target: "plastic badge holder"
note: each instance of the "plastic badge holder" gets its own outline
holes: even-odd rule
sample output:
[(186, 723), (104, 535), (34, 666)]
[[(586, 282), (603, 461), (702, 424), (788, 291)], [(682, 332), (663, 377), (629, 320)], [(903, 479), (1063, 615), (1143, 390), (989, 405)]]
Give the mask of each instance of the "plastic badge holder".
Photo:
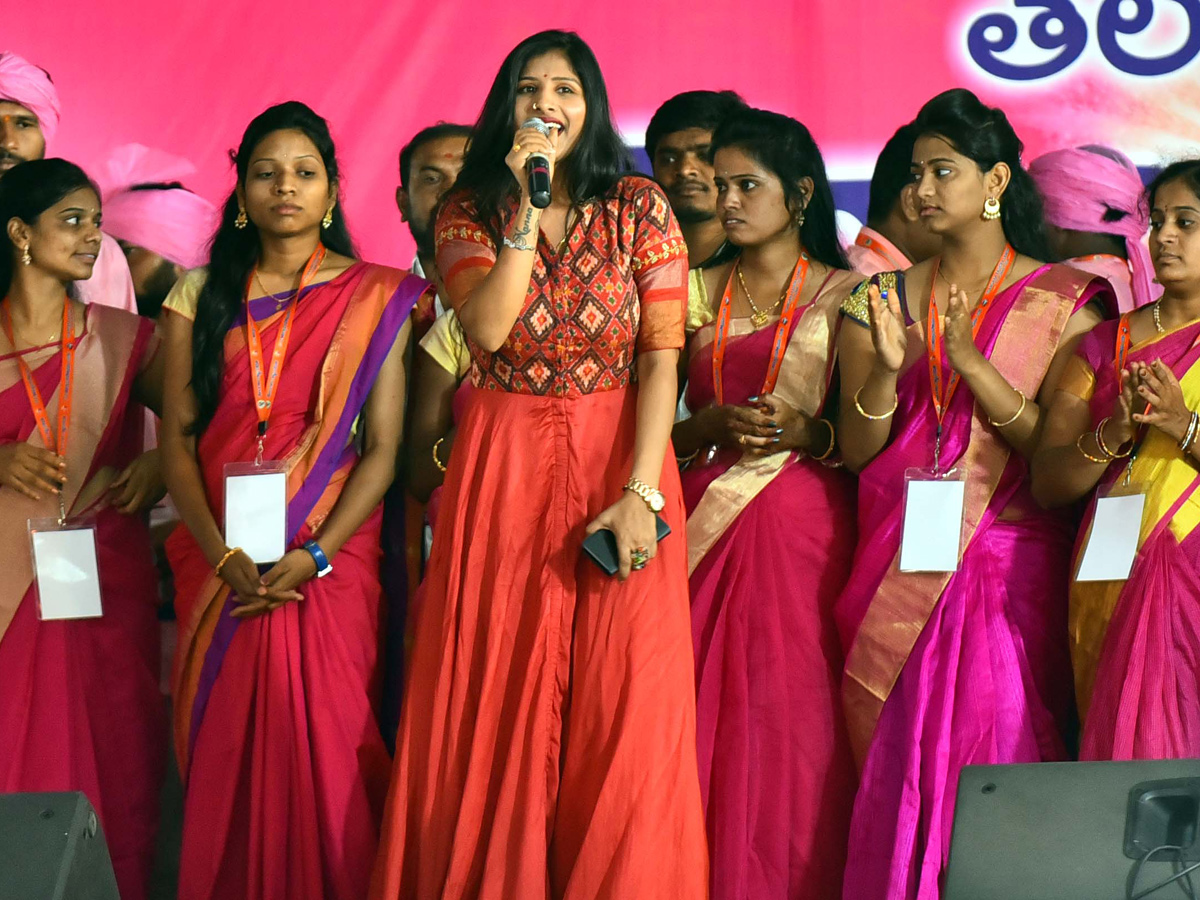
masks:
[(1082, 582), (1127, 580), (1136, 558), (1145, 508), (1146, 495), (1142, 485), (1119, 482), (1100, 493), (1075, 580)]
[(277, 562), (286, 553), (287, 474), (285, 465), (279, 461), (265, 461), (261, 463), (247, 462), (227, 464), (224, 469), (224, 536), (227, 547), (240, 547), (257, 565)]
[(905, 472), (904, 514), (899, 563), (900, 572), (957, 572), (961, 556), (966, 478), (957, 468), (940, 473), (933, 469), (912, 468)]
[(42, 621), (96, 618), (103, 615), (94, 520), (43, 518), (29, 520), (28, 525), (34, 571), (38, 616)]

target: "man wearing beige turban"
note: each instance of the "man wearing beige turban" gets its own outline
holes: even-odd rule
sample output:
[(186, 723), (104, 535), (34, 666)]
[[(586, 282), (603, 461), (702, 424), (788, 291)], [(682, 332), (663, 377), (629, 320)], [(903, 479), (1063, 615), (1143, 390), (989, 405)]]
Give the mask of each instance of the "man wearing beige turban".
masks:
[[(53, 138), (58, 128), (61, 112), (57, 90), (47, 72), (11, 51), (0, 51), (0, 177), (20, 163), (45, 157), (47, 145)], [(81, 300), (137, 312), (134, 290), (128, 266), (121, 248), (112, 237), (104, 235), (91, 278), (75, 284)]]

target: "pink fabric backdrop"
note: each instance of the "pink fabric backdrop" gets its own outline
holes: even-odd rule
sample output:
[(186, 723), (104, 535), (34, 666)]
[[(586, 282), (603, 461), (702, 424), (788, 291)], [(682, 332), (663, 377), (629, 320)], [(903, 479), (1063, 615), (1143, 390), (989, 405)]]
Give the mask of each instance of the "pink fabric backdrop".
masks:
[(414, 131), (439, 119), (473, 121), (501, 59), (520, 39), (541, 27), (572, 27), (592, 44), (604, 68), (620, 126), (632, 145), (640, 145), (647, 120), (660, 102), (678, 90), (733, 87), (753, 103), (804, 119), (822, 145), (836, 180), (865, 180), (882, 141), (936, 92), (955, 85), (967, 86), (1008, 110), (1032, 153), (1093, 139), (1114, 143), (1144, 165), (1200, 142), (1200, 82), (1191, 31), (1200, 32), (1177, 0), (1142, 0), (1154, 13), (1148, 28), (1116, 41), (1126, 52), (1162, 55), (1183, 46), (1185, 59), (1170, 72), (1152, 77), (1121, 73), (1101, 50), (1101, 17), (1120, 0), (1058, 0), (1069, 16), (1061, 32), (1084, 41), (1065, 70), (1039, 79), (1015, 80), (990, 76), (968, 50), (968, 27), (983, 13), (1011, 15), (1019, 32), (1015, 46), (997, 57), (1020, 66), (1044, 62), (1062, 51), (1033, 46), (1028, 23), (1044, 9), (1014, 10), (1008, 0), (870, 0), (644, 1), (636, 4), (544, 2), (526, 5), (439, 0), (418, 3), (213, 0), (174, 4), (153, 0), (39, 0), (5, 4), (0, 49), (12, 49), (49, 70), (62, 93), (63, 123), (51, 151), (97, 171), (110, 148), (132, 140), (189, 157), (200, 169), (188, 185), (219, 202), (232, 186), (227, 155), (250, 118), (272, 102), (300, 98), (331, 120), (346, 175), (345, 192), (350, 224), (368, 259), (407, 265), (412, 245), (394, 207), (398, 149)]

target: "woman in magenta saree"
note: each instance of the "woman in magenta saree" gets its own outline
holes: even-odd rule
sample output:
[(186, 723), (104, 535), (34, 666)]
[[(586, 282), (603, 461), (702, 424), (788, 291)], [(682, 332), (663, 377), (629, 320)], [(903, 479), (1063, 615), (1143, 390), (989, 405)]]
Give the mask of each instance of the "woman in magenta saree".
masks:
[(1080, 531), (1075, 563), (1077, 570), (1091, 533), (1098, 499), (1111, 491), (1144, 493), (1144, 508), (1133, 566), (1125, 580), (1076, 581), (1071, 585), (1070, 636), (1077, 700), (1083, 725), (1080, 757), (1091, 760), (1163, 759), (1200, 757), (1200, 621), (1196, 600), (1200, 593), (1200, 505), (1196, 505), (1198, 448), (1192, 411), (1200, 408), (1200, 244), (1195, 231), (1200, 217), (1200, 159), (1170, 165), (1150, 187), (1151, 223), (1150, 250), (1164, 294), (1160, 301), (1096, 327), (1084, 338), (1058, 390), (1034, 468), (1034, 489), (1047, 505), (1070, 505), (1087, 496), (1089, 505)]
[[(681, 477), (688, 522), (691, 610), (696, 661), (698, 759), (709, 841), (713, 900), (840, 897), (850, 810), (856, 782), (838, 691), (842, 657), (831, 612), (847, 577), (855, 543), (853, 478), (836, 466), (833, 425), (821, 417), (831, 376), (839, 306), (860, 277), (848, 271), (837, 238), (833, 203), (819, 150), (803, 124), (772, 113), (749, 109), (724, 121), (713, 136), (719, 215), (729, 220), (729, 241), (739, 249), (736, 259), (705, 271), (709, 296), (721, 298), (715, 317), (692, 337), (686, 400), (695, 415), (674, 426), (675, 453), (690, 459)], [(774, 315), (762, 317), (745, 298), (743, 283), (752, 295), (786, 297)]]
[[(1088, 301), (1110, 295), (1104, 283), (1071, 269), (1036, 262), (1045, 247), (1034, 188), (1019, 164), (1020, 143), (1000, 111), (987, 109), (967, 91), (952, 91), (931, 100), (920, 113), (913, 166), (923, 218), (943, 239), (943, 254), (904, 273), (883, 273), (851, 295), (840, 337), (842, 450), (849, 464), (862, 469), (859, 485), (859, 542), (849, 583), (838, 602), (838, 624), (847, 654), (843, 691), (849, 733), (863, 773), (852, 822), (844, 896), (849, 900), (933, 900), (939, 896), (951, 834), (958, 775), (963, 765), (1055, 760), (1066, 755), (1060, 731), (1069, 708), (1065, 633), (1067, 573), (1072, 531), (1069, 519), (1037, 509), (1026, 486), (1027, 457), (1032, 455), (1042, 408), (1079, 334), (1100, 320)], [(941, 470), (955, 468), (966, 477), (962, 538), (955, 572), (900, 572), (899, 559), (908, 470), (933, 467), (939, 445)]]
[[(0, 608), (0, 792), (82, 791), (99, 812), (122, 898), (142, 900), (146, 895), (158, 818), (158, 794), (165, 763), (165, 709), (159, 689), (158, 583), (146, 521), (140, 513), (162, 496), (155, 454), (142, 454), (143, 402), (158, 408), (163, 373), (151, 322), (117, 309), (69, 301), (74, 364), (62, 491), (66, 515), (93, 517), (103, 610), (99, 618), (43, 620), (39, 613), (27, 520), (59, 516), (59, 504), (49, 488), (57, 467), (55, 449), (40, 432), (18, 360), (23, 360), (54, 425), (62, 388), (64, 347), (58, 336), (67, 282), (89, 276), (100, 237), (98, 195), (80, 169), (54, 158), (16, 166), (0, 181), (0, 221), (25, 220), (28, 237), (16, 248), (6, 229), (0, 231), (0, 312), (7, 332), (0, 345), (0, 542), (6, 558)], [(141, 484), (132, 494), (124, 490), (134, 481)], [(29, 264), (16, 263), (27, 248)]]
[[(179, 646), (174, 675), (175, 746), (186, 791), (179, 894), (182, 898), (287, 898), (293, 900), (365, 897), (390, 766), (378, 723), (381, 629), (385, 613), (380, 582), (380, 501), (394, 474), (403, 394), (403, 356), (409, 311), (429, 285), (400, 271), (352, 260), (344, 223), (335, 213), (337, 171), (325, 123), (304, 106), (292, 103), (269, 109), (249, 125), (238, 156), (239, 192), (227, 205), (208, 270), (193, 270), (167, 299), (168, 405), (164, 443), (172, 492), (185, 523), (167, 543), (178, 591)], [(220, 522), (226, 463), (253, 461), (260, 433), (264, 458), (284, 461), (287, 472), (287, 553), (262, 576), (246, 554), (224, 545)], [(266, 431), (260, 431), (247, 314), (256, 321), (263, 348), (274, 348), (284, 324), (290, 322), (286, 356)], [(235, 293), (227, 320), (214, 322), (210, 305), (225, 302), (211, 281), (228, 262), (230, 241), (259, 243), (257, 270), (245, 280), (248, 304)], [(219, 378), (211, 394), (203, 387), (205, 334), (219, 334)], [(269, 282), (300, 265), (300, 287), (276, 294)], [(239, 208), (258, 233), (239, 235)], [(318, 577), (317, 555), (326, 556), (332, 569)], [(188, 419), (202, 425), (196, 438), (185, 429)]]

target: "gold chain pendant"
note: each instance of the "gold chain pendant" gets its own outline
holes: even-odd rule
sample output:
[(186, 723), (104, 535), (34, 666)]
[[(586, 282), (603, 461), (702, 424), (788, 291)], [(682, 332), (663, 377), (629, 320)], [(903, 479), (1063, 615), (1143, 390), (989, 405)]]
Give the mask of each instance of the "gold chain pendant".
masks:
[(755, 329), (760, 329), (768, 322), (771, 316), (771, 312), (763, 310), (756, 310), (752, 313), (751, 318), (752, 324)]

